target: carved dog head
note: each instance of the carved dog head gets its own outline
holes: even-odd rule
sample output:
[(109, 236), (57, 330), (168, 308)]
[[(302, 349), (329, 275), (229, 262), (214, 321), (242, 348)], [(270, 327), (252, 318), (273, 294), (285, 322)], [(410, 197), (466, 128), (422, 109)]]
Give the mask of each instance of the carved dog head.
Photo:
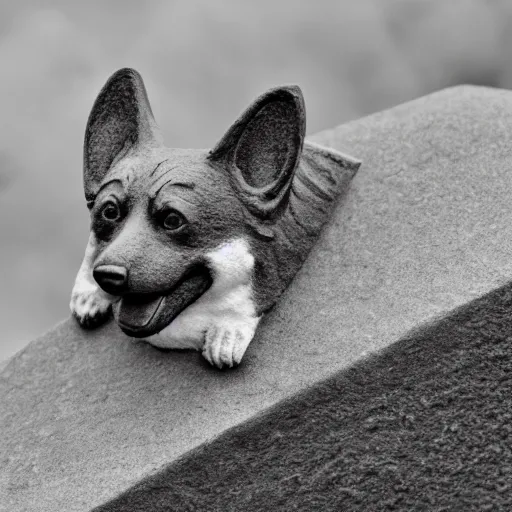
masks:
[[(260, 96), (235, 122), (211, 151), (164, 148), (140, 75), (132, 69), (121, 69), (110, 78), (97, 97), (87, 124), (84, 147), (84, 187), (87, 204), (91, 212), (91, 240), (81, 271), (82, 281), (92, 274), (91, 286), (98, 284), (97, 295), (113, 306), (115, 320), (127, 335), (147, 338), (156, 345), (171, 347), (191, 346), (208, 352), (207, 357), (216, 366), (238, 363), (252, 337), (261, 314), (272, 306), (301, 265), (328, 215), (341, 183), (351, 179), (360, 164), (349, 157), (305, 142), (305, 107), (300, 89), (295, 86), (275, 88)], [(81, 316), (72, 301), (72, 309), (79, 320)], [(226, 351), (229, 336), (234, 340)]]

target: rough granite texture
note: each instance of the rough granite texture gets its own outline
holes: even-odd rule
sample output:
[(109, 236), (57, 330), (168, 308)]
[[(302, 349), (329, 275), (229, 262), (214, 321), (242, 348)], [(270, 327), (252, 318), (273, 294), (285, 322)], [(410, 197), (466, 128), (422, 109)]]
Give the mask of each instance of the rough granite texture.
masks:
[(35, 341), (11, 359), (0, 375), (0, 511), (85, 511), (106, 501), (187, 451), (285, 398), (399, 339), (412, 328), (437, 317), (507, 282), (512, 274), (512, 209), (510, 205), (512, 146), (512, 92), (458, 86), (322, 133), (312, 139), (363, 159), (363, 164), (310, 256), (273, 311), (264, 320), (239, 370), (223, 372), (210, 369), (197, 353), (165, 353), (123, 336), (112, 323), (91, 333), (80, 330), (70, 319)]
[(432, 325), (424, 328), (309, 390), (276, 405), (267, 413), (227, 432), (213, 442), (190, 452), (185, 457), (94, 512), (245, 511), (387, 511), (512, 511), (512, 287), (507, 285)]

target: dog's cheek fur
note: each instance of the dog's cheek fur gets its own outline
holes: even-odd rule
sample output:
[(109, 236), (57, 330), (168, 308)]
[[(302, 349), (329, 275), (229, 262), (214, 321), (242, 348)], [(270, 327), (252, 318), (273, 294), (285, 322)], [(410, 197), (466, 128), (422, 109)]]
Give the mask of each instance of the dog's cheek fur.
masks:
[[(208, 191), (210, 195), (204, 197), (197, 212), (197, 216), (192, 221), (192, 228), (193, 236), (190, 237), (189, 246), (196, 248), (208, 248), (208, 252), (213, 252), (223, 244), (226, 244), (229, 239), (235, 240), (245, 236), (246, 226), (243, 208), (235, 194), (229, 187), (231, 186), (226, 182), (224, 189), (212, 188)], [(217, 201), (212, 201), (212, 197), (216, 197)], [(208, 179), (207, 184), (209, 185), (212, 179)]]

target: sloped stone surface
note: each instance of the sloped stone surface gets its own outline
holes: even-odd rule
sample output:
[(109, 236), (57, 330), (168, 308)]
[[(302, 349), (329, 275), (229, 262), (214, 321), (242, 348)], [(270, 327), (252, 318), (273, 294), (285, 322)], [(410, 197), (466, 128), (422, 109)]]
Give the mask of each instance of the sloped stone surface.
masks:
[(207, 367), (196, 353), (166, 353), (124, 337), (112, 324), (93, 332), (83, 332), (69, 319), (13, 357), (0, 374), (0, 510), (79, 511), (97, 506), (189, 450), (294, 393), (392, 343), (407, 331), (507, 282), (511, 274), (512, 211), (510, 207), (512, 92), (470, 87), (459, 87), (438, 93), (317, 135), (313, 139), (362, 158), (363, 164), (302, 270), (274, 309), (264, 321), (240, 369), (223, 373)]
[(185, 457), (94, 512), (233, 511), (362, 511), (457, 511), (510, 510), (512, 506), (512, 287), (508, 285), (463, 307), (438, 322), (417, 331), (374, 356), (275, 406), (267, 413), (227, 432), (214, 441), (188, 453)]

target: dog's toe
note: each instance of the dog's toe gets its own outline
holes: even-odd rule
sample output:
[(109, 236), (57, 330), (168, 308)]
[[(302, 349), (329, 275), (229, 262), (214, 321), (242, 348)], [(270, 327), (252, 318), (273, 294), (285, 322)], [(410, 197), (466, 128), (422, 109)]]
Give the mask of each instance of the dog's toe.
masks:
[(73, 291), (70, 304), (70, 308), (73, 315), (81, 326), (88, 329), (96, 327), (105, 322), (109, 317), (111, 313), (111, 301), (102, 295), (97, 289), (92, 288), (81, 290)]
[(239, 364), (254, 334), (254, 330), (244, 325), (237, 325), (235, 323), (225, 325), (221, 324), (214, 325), (207, 331), (203, 348), (203, 356), (211, 365), (221, 369), (227, 367), (231, 368)]

